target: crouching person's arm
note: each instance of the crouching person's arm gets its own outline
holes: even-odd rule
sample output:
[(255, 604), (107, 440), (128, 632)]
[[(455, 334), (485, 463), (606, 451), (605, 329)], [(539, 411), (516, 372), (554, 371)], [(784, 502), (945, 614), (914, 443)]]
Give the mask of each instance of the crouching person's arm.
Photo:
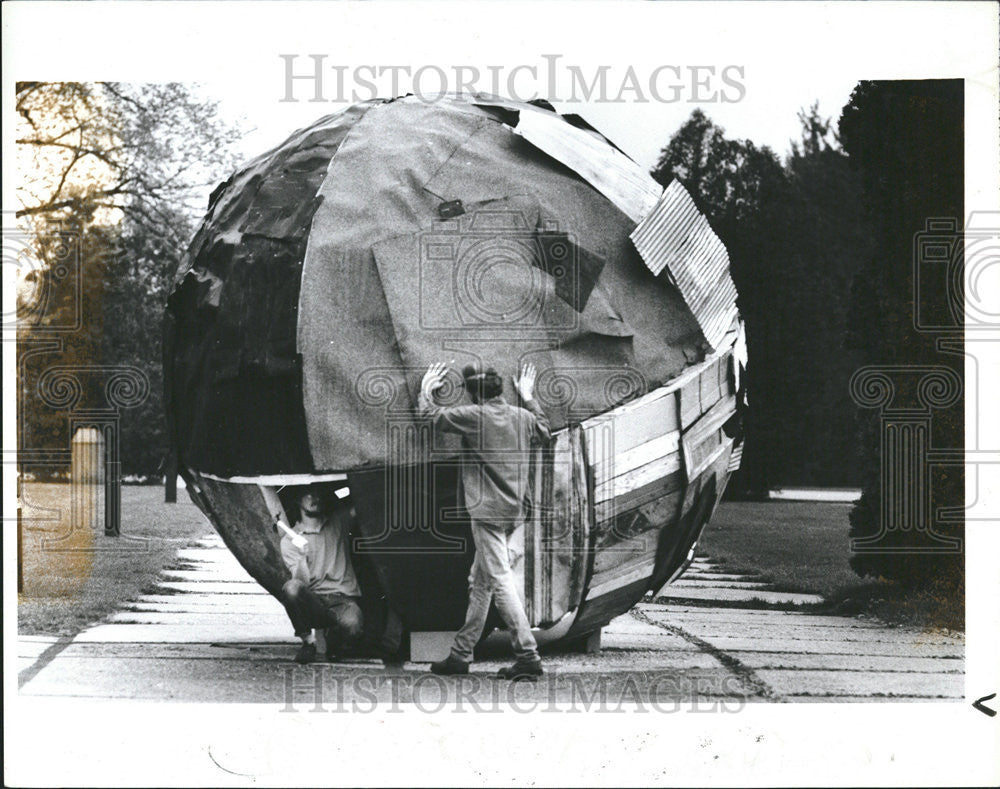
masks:
[(297, 545), (286, 534), (280, 541), (280, 550), (282, 558), (291, 575), (293, 580), (304, 586), (308, 586), (310, 579), (307, 557), (308, 543)]

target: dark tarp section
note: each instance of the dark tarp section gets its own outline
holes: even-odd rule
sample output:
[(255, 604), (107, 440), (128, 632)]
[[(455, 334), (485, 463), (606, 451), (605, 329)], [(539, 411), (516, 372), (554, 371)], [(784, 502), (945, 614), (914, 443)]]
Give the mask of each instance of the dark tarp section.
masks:
[[(361, 471), (347, 475), (356, 511), (356, 528), (361, 536), (352, 546), (358, 560), (370, 560), (378, 575), (378, 581), (408, 629), (418, 631), (456, 631), (463, 623), (467, 603), (468, 575), (474, 555), (467, 514), (458, 501), (458, 465), (423, 465)], [(447, 512), (455, 512), (455, 517), (442, 518)]]
[(167, 363), (168, 405), (181, 461), (189, 466), (223, 476), (313, 471), (302, 405), (301, 363), (296, 348), (297, 314), (301, 268), (312, 218), (320, 201), (316, 194), (333, 156), (347, 132), (370, 105), (360, 105), (340, 115), (327, 117), (299, 132), (273, 151), (257, 158), (213, 193), (209, 214), (188, 250), (188, 268), (179, 272), (177, 286), (169, 301), (172, 357)]

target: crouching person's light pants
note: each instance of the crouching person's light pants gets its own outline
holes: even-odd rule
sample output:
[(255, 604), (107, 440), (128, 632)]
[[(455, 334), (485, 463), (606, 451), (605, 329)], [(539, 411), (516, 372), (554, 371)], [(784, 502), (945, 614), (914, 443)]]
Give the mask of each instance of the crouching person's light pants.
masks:
[(471, 663), (474, 648), (483, 632), (491, 601), (495, 601), (497, 609), (508, 629), (517, 659), (534, 660), (538, 658), (537, 644), (534, 638), (520, 597), (518, 593), (508, 554), (508, 531), (500, 526), (473, 520), (471, 529), (476, 551), (472, 568), (468, 607), (464, 624), (456, 635), (452, 653), (458, 659)]

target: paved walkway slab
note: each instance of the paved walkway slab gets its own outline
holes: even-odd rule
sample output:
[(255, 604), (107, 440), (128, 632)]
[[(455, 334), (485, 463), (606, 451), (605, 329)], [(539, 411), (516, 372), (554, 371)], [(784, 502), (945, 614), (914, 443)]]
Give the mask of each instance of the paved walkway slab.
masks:
[(157, 584), (158, 588), (173, 590), (179, 592), (187, 592), (205, 594), (245, 594), (268, 595), (267, 591), (254, 582), (237, 583), (213, 580), (197, 582), (185, 581), (163, 581)]
[(877, 642), (881, 643), (920, 647), (927, 646), (951, 647), (958, 656), (963, 653), (964, 645), (961, 640), (914, 630), (858, 628), (828, 625), (822, 622), (803, 624), (771, 621), (763, 623), (720, 622), (708, 620), (676, 619), (666, 616), (669, 621), (677, 623), (683, 622), (686, 630), (700, 636), (754, 639), (769, 641), (777, 637), (786, 640), (800, 640), (819, 643), (826, 642), (841, 644)]
[(964, 658), (920, 657), (892, 655), (843, 654), (764, 651), (744, 651), (732, 650), (727, 653), (748, 667), (755, 669), (775, 668), (780, 669), (824, 670), (864, 672), (888, 672), (893, 673), (906, 672), (964, 674)]
[(865, 696), (870, 698), (900, 696), (948, 699), (961, 699), (964, 695), (964, 676), (960, 674), (925, 673), (913, 672), (898, 673), (876, 672), (814, 671), (762, 669), (755, 673), (785, 698), (794, 698), (799, 696), (846, 695)]
[(749, 575), (703, 570), (697, 571), (693, 570), (689, 570), (683, 574), (682, 578), (673, 583), (690, 580), (721, 581), (755, 581), (754, 577)]
[(823, 599), (820, 595), (769, 591), (765, 589), (751, 589), (727, 588), (716, 586), (704, 588), (678, 587), (674, 584), (657, 591), (655, 599), (667, 602), (675, 599), (684, 600), (693, 599), (726, 603), (760, 601), (771, 604), (786, 604), (797, 605), (822, 603)]
[(245, 642), (252, 641), (272, 641), (283, 638), (292, 643), (297, 643), (288, 619), (282, 613), (282, 618), (256, 619), (241, 623), (236, 627), (225, 621), (214, 624), (196, 623), (186, 624), (142, 624), (112, 623), (82, 631), (74, 640), (78, 643), (112, 643), (116, 642), (141, 643), (209, 643), (231, 641)]
[[(264, 598), (260, 604), (252, 602), (262, 597), (257, 595), (251, 596), (247, 595), (245, 599), (238, 598), (230, 599), (236, 596), (228, 596), (224, 602), (203, 602), (181, 601), (177, 603), (170, 603), (143, 601), (139, 601), (123, 605), (118, 613), (182, 613), (186, 612), (199, 613), (218, 613), (223, 615), (232, 616), (263, 613), (270, 614), (274, 611), (276, 606), (279, 611), (283, 610), (276, 601)], [(110, 621), (116, 621), (113, 616)]]
[(248, 577), (241, 567), (206, 562), (186, 564), (164, 571), (160, 580), (179, 582), (224, 582), (256, 583), (253, 578)]
[[(824, 626), (825, 627), (851, 627), (875, 629), (891, 629), (882, 624), (866, 618), (833, 616), (790, 610), (777, 610), (729, 607), (717, 608), (701, 605), (683, 605), (673, 603), (669, 604), (657, 604), (659, 609), (667, 612), (675, 619), (698, 621), (708, 620), (721, 622), (772, 623), (781, 623)], [(651, 601), (648, 599), (639, 605), (646, 605)]]
[(105, 621), (110, 624), (154, 624), (172, 627), (179, 626), (208, 626), (222, 629), (227, 636), (235, 628), (240, 629), (250, 625), (260, 625), (275, 628), (280, 622), (287, 629), (291, 627), (282, 609), (277, 612), (260, 610), (256, 611), (244, 611), (237, 614), (219, 607), (211, 610), (175, 610), (167, 612), (159, 611), (120, 611), (109, 616)]
[(769, 584), (763, 582), (747, 580), (708, 579), (701, 577), (693, 577), (685, 576), (671, 584), (669, 588), (671, 590), (694, 588), (701, 589), (738, 589), (747, 590), (768, 589)]

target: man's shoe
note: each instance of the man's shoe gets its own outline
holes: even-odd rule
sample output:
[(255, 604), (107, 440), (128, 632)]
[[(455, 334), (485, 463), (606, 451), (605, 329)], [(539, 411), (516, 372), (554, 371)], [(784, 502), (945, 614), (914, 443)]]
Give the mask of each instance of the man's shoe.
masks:
[(497, 678), (515, 681), (520, 680), (535, 680), (544, 674), (542, 663), (540, 659), (529, 661), (523, 661), (519, 659), (511, 666), (499, 670), (497, 674)]
[(405, 661), (402, 658), (395, 654), (383, 653), (379, 657), (384, 667), (391, 669), (402, 669)]
[(469, 673), (469, 663), (449, 654), (449, 656), (443, 660), (431, 663), (430, 669), (433, 674), (440, 675), (464, 675)]
[(295, 657), (295, 662), (302, 664), (308, 664), (315, 661), (317, 652), (316, 645), (313, 643), (303, 643)]

